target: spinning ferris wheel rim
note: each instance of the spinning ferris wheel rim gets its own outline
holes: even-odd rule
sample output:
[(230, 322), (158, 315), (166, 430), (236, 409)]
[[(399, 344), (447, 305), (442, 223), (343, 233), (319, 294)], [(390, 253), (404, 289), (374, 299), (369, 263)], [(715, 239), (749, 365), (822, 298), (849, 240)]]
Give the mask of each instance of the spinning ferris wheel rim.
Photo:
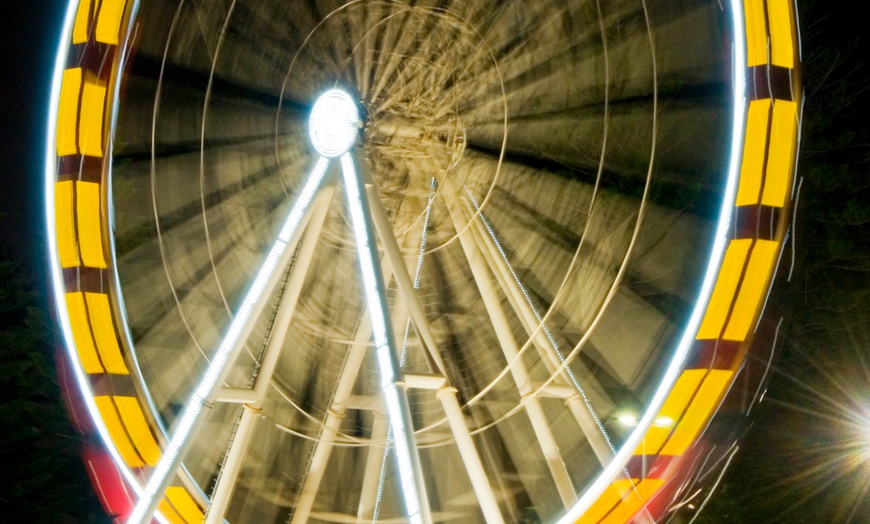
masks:
[[(747, 122), (745, 114), (749, 105), (745, 100), (747, 66), (745, 60), (747, 49), (744, 36), (748, 31), (739, 29), (747, 26), (740, 4), (731, 4), (734, 36), (733, 69), (734, 101), (728, 179), (716, 228), (716, 237), (704, 278), (701, 295), (696, 302), (690, 319), (657, 390), (636, 428), (624, 443), (612, 462), (599, 474), (593, 484), (588, 486), (578, 501), (558, 522), (568, 522), (577, 519), (596, 502), (621, 471), (654, 422), (658, 413), (678, 379), (691, 345), (695, 341), (716, 284), (729, 244), (735, 198), (739, 200), (738, 188)], [(68, 6), (58, 54), (55, 66), (47, 132), (46, 163), (46, 216), (49, 232), (49, 249), (51, 273), (59, 320), (83, 399), (106, 446), (128, 483), (137, 493), (141, 493), (141, 478), (137, 477), (125, 463), (113, 442), (113, 438), (99, 414), (87, 376), (79, 360), (68, 308), (62, 297), (70, 290), (64, 285), (58, 252), (55, 207), (58, 157), (55, 147), (58, 109), (65, 61), (78, 3), (72, 0)], [(114, 104), (106, 118), (109, 123), (107, 134), (111, 137), (114, 122), (117, 116), (117, 92), (121, 82), (115, 82)], [(128, 22), (132, 28), (133, 15), (139, 5), (136, 1), (129, 11)], [(785, 225), (779, 224), (779, 239), (783, 238)], [(111, 152), (111, 139), (105, 142), (105, 148)], [(154, 411), (154, 406), (147, 394), (144, 398)], [(123, 45), (118, 48), (123, 56), (127, 49)], [(115, 242), (110, 234), (108, 243)], [(124, 323), (122, 337), (127, 327)], [(111, 206), (108, 211), (110, 217), (112, 212)]]

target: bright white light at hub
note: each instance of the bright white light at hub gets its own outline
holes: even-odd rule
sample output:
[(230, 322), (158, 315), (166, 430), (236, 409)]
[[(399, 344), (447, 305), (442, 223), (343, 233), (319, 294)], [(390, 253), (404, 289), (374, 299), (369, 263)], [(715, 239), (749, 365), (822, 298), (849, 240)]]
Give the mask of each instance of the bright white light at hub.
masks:
[(359, 117), (356, 105), (350, 95), (339, 89), (332, 89), (322, 94), (314, 104), (309, 121), (309, 131), (311, 140), (314, 147), (322, 156), (329, 158), (335, 158), (346, 152), (353, 144), (356, 136)]

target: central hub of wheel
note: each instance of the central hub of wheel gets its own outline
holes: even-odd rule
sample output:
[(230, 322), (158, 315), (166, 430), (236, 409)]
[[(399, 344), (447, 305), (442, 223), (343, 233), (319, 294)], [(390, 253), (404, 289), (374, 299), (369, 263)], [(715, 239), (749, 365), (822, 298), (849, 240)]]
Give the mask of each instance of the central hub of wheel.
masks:
[(327, 158), (334, 158), (342, 155), (353, 145), (357, 132), (359, 116), (356, 105), (350, 95), (341, 89), (332, 89), (320, 95), (313, 107), (309, 121), (309, 130), (311, 142), (318, 153)]

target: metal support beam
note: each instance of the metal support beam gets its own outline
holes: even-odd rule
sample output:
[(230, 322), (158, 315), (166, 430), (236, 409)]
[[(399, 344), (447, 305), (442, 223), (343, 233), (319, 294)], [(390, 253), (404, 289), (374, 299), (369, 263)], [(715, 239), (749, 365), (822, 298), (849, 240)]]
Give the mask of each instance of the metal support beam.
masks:
[(575, 389), (573, 387), (569, 386), (551, 383), (542, 386), (542, 383), (535, 382), (532, 387), (536, 390), (540, 389), (539, 395), (544, 398), (556, 398), (564, 400), (568, 400), (577, 394)]
[(386, 260), (392, 268), (399, 293), (405, 305), (408, 309), (411, 319), (423, 343), (430, 361), (434, 368), (446, 377), (446, 369), (442, 359), (424, 311), (420, 303), (392, 227), (385, 212), (376, 187), (371, 182), (366, 184), (366, 192), (374, 225), (384, 251)]
[(287, 335), (292, 317), (312, 261), (335, 191), (335, 186), (331, 184), (324, 188), (313, 203), (315, 207), (308, 227), (302, 240), (296, 260), (280, 302), (274, 323), (275, 327), (286, 326), (286, 329), (273, 329), (259, 368), (254, 388), (259, 402), (264, 398)]
[(240, 472), (244, 456), (253, 433), (254, 427), (261, 409), (245, 405), (239, 424), (223, 465), (208, 508), (204, 524), (221, 524), (232, 497), (233, 492)]
[(441, 402), (456, 440), (457, 446), (464, 463), (485, 519), (488, 524), (498, 524), (504, 522), (488, 478), (484, 470), (466, 423), (456, 396), (457, 390), (452, 387), (445, 387), (437, 391), (436, 396)]
[(381, 444), (373, 444), (368, 447), (361, 492), (358, 506), (357, 519), (357, 524), (371, 523), (374, 515), (374, 509), (376, 505), (380, 473), (384, 456), (389, 427), (389, 421), (385, 414), (377, 411), (373, 412), (374, 420), (371, 435), (371, 440)]
[(358, 376), (372, 336), (371, 324), (365, 317), (359, 326), (338, 380), (332, 403), (329, 408), (320, 434), (315, 446), (292, 517), (291, 524), (301, 524), (306, 522), (309, 516), (326, 468), (341, 421), (344, 417), (347, 407), (347, 402), (351, 396), (354, 384)]
[(191, 436), (199, 427), (206, 412), (204, 408), (223, 382), (250, 334), (256, 319), (262, 312), (267, 301), (261, 298), (269, 295), (279, 281), (281, 272), (275, 269), (287, 266), (311, 213), (311, 201), (322, 189), (322, 181), (328, 167), (328, 161), (322, 157), (316, 164), (286, 219), (275, 242), (268, 252), (235, 316), (232, 320), (223, 339), (215, 352), (200, 382), (185, 406), (172, 436), (164, 449), (164, 453), (148, 480), (141, 495), (129, 517), (127, 524), (143, 524), (150, 521), (192, 440)]
[[(354, 400), (353, 387), (358, 375), (372, 336), (371, 323), (365, 319), (360, 325), (354, 338), (348, 358), (343, 367), (323, 429), (315, 447), (294, 512), (291, 524), (299, 524), (307, 522), (332, 449), (340, 422), (349, 408), (361, 408)], [(360, 504), (361, 508), (370, 520), (375, 498), (369, 491), (373, 488), (377, 492), (377, 478), (380, 472), (384, 446), (382, 445), (369, 450)], [(378, 415), (377, 411), (371, 440), (386, 441), (389, 423), (387, 417)], [(443, 384), (443, 377), (434, 378), (426, 375), (410, 378), (416, 383), (431, 383), (438, 379)], [(392, 277), (392, 266), (382, 266), (384, 280), (389, 281)], [(379, 419), (383, 427), (378, 427)], [(368, 464), (373, 461), (374, 465)]]
[[(292, 317), (313, 257), (314, 252), (327, 215), (330, 203), (335, 191), (334, 185), (327, 185), (317, 196), (312, 203), (312, 211), (308, 226), (285, 289), (280, 299), (271, 335), (258, 370), (255, 387), (251, 389), (222, 387), (216, 391), (214, 402), (253, 403), (262, 401), (269, 384)], [(274, 328), (281, 326), (285, 327), (275, 332)]]
[(329, 210), (329, 205), (335, 192), (335, 186), (330, 185), (323, 188), (312, 203), (312, 213), (289, 279), (280, 300), (270, 336), (258, 371), (255, 386), (251, 389), (222, 387), (215, 394), (214, 402), (234, 402), (243, 404), (261, 402), (271, 381), (289, 327), (309, 268), (314, 257), (314, 252)]
[(442, 403), (465, 465), (485, 518), (488, 524), (495, 524), (503, 522), (495, 497), (466, 424), (456, 397), (456, 389), (450, 386), (446, 377), (446, 368), (442, 360), (429, 324), (426, 318), (395, 237), (393, 229), (384, 210), (373, 181), (368, 176), (366, 190), (375, 227), (385, 252), (385, 257), (392, 267), (397, 286), (413, 322), (436, 369), (441, 372), (442, 376), (432, 375), (405, 375), (404, 379), (409, 386), (427, 389), (438, 389), (437, 397)]
[(409, 388), (417, 389), (438, 390), (449, 385), (447, 379), (441, 375), (427, 374), (404, 374), (404, 379)]
[(411, 524), (430, 524), (432, 520), (416, 445), (410, 408), (401, 371), (386, 298), (386, 290), (372, 224), (372, 212), (366, 196), (366, 190), (361, 178), (357, 175), (352, 156), (345, 152), (340, 159), (351, 221), (358, 250), (363, 286), (370, 315), (376, 358), (380, 371), (380, 387), (385, 397), (391, 430), (394, 438), (402, 494)]
[[(548, 340), (543, 328), (534, 333), (538, 323), (533, 311), (522, 291), (517, 284), (510, 269), (499, 253), (478, 216), (472, 222), (472, 237), (500, 287), (505, 293), (509, 302), (516, 313), (525, 331), (530, 337), (534, 335), (532, 342), (550, 372), (557, 368), (561, 363)], [(564, 376), (558, 376), (557, 381), (564, 382)], [(473, 212), (469, 211), (463, 216), (470, 216)]]
[[(576, 498), (576, 493), (543, 409), (538, 398), (526, 396), (533, 393), (532, 383), (522, 359), (517, 359), (518, 347), (507, 318), (501, 305), (501, 301), (493, 284), (484, 258), (472, 236), (471, 229), (462, 230), (466, 219), (458, 202), (452, 203), (445, 198), (449, 213), (457, 231), (463, 231), (459, 235), (459, 240), (465, 254), (504, 355), (507, 362), (512, 363), (510, 370), (519, 393), (525, 400), (524, 407), (540, 445), (560, 497), (565, 508), (570, 508)], [(449, 185), (449, 177), (444, 177)]]
[[(498, 524), (503, 522), (499, 507), (469, 431), (456, 396), (457, 390), (447, 384), (443, 377), (431, 375), (405, 375), (408, 386), (437, 391), (436, 396), (441, 402), (482, 511), (488, 524)], [(371, 521), (377, 493), (377, 480), (384, 454), (384, 445), (374, 443), (368, 450), (364, 479), (358, 510), (358, 522)], [(347, 401), (347, 409), (359, 409), (372, 410), (375, 418), (375, 424), (372, 430), (371, 440), (376, 443), (383, 442), (387, 435), (387, 427), (384, 416), (380, 414), (384, 408), (382, 399), (368, 396), (364, 397), (353, 395)]]
[(237, 388), (230, 388), (224, 387), (217, 390), (215, 393), (213, 401), (215, 402), (234, 403), (240, 403), (242, 404), (255, 403), (259, 401), (255, 389)]
[(614, 451), (602, 432), (599, 421), (594, 418), (585, 399), (579, 393), (575, 392), (575, 394), (565, 400), (565, 404), (570, 410), (602, 466), (605, 466), (611, 462), (614, 456)]
[[(514, 272), (502, 255), (492, 236), (493, 232), (487, 230), (481, 214), (473, 220), (473, 236), (483, 256), (508, 298), (528, 336), (533, 337), (533, 343), (551, 374), (562, 365), (563, 361), (554, 342), (550, 340), (544, 326), (539, 329), (540, 317), (534, 310), (529, 298), (521, 287)], [(570, 369), (566, 368), (555, 377), (555, 385), (571, 389), (573, 393), (567, 397), (574, 400), (566, 403), (580, 428), (602, 465), (608, 465), (613, 458), (614, 452), (600, 425), (583, 397), (584, 393), (580, 386), (569, 378)], [(470, 208), (467, 217), (474, 212)]]
[(227, 453), (227, 458), (220, 473), (206, 516), (206, 524), (217, 524), (222, 522), (238, 478), (241, 462), (249, 444), (254, 421), (266, 392), (287, 333), (306, 276), (335, 191), (334, 185), (328, 185), (313, 199), (311, 216), (299, 249), (294, 265), (279, 303), (269, 340), (260, 365), (254, 388), (250, 389), (232, 388), (221, 388), (216, 392), (215, 401), (222, 402), (239, 402), (245, 404), (239, 427)]

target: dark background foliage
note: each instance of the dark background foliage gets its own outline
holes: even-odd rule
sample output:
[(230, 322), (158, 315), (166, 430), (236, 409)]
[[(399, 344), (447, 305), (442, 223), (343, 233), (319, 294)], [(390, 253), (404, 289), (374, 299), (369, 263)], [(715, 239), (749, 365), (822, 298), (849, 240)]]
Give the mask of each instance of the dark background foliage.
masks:
[(20, 522), (108, 522), (92, 492), (81, 458), (81, 437), (75, 433), (65, 413), (55, 373), (53, 351), (57, 345), (56, 334), (46, 315), (45, 297), (36, 292), (33, 282), (22, 274), (20, 266), (10, 259), (8, 251), (4, 249), (0, 263), (0, 389), (3, 397), (0, 407), (0, 427), (4, 431), (0, 443), (0, 507), (4, 508), (4, 517)]

